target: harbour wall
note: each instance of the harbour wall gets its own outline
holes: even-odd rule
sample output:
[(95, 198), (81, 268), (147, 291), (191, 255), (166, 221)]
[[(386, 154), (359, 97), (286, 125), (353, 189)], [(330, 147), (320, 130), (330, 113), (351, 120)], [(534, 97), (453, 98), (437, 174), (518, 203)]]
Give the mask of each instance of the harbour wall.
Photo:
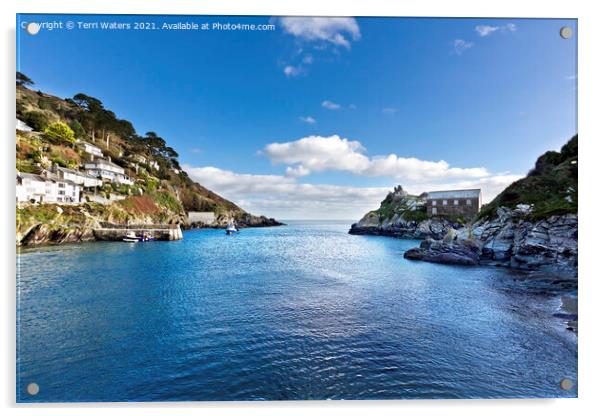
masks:
[(168, 241), (179, 240), (183, 238), (182, 230), (179, 225), (176, 224), (172, 225), (146, 225), (112, 226), (94, 229), (93, 232), (95, 239), (101, 241), (121, 241), (127, 232), (133, 232), (137, 235), (147, 234), (157, 240)]

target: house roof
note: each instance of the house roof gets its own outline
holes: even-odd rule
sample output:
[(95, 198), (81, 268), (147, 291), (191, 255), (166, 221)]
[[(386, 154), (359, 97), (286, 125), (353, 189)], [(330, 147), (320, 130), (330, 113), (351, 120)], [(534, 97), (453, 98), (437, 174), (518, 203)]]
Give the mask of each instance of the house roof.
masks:
[(98, 158), (93, 161), (87, 162), (86, 161), (85, 165), (98, 165), (102, 164), (107, 165), (121, 169), (125, 169), (124, 168), (106, 159), (102, 159)]
[(78, 144), (84, 146), (88, 146), (96, 148), (96, 149), (101, 150), (99, 147), (95, 145), (85, 141), (79, 141)]
[(99, 179), (95, 177), (84, 172), (66, 168), (61, 167), (57, 167), (57, 170), (68, 173), (74, 174), (79, 176), (88, 178), (93, 179)]
[(428, 192), (427, 199), (433, 199), (450, 198), (448, 199), (457, 198), (479, 198), (481, 195), (481, 189), (465, 189), (461, 190), (452, 190), (436, 191)]
[(75, 186), (79, 185), (70, 180), (60, 179), (54, 175), (48, 176), (50, 177), (45, 177), (41, 175), (34, 174), (22, 172), (18, 172), (16, 177), (31, 179), (40, 182), (60, 182), (69, 184)]
[(17, 172), (17, 176), (22, 178), (25, 179), (25, 178), (34, 180), (42, 182), (46, 182), (46, 178), (36, 174), (27, 173), (23, 172)]

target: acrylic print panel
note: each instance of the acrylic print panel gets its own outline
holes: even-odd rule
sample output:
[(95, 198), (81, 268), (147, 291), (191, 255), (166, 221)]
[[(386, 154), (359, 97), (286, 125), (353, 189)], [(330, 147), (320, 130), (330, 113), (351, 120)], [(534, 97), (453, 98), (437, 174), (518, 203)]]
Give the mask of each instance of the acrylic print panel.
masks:
[(16, 176), (18, 289), (16, 390), (18, 402), (511, 398), (577, 397), (577, 21), (573, 19), (514, 19), (245, 17), (235, 16), (43, 15), (17, 15)]

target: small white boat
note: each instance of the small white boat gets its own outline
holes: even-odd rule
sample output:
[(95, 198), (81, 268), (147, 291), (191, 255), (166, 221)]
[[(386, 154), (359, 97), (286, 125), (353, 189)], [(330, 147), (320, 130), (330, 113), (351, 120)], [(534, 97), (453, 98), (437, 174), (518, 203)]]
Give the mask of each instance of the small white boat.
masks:
[(128, 231), (123, 238), (123, 241), (126, 242), (139, 242), (140, 240), (138, 236), (132, 231)]
[(234, 222), (230, 221), (227, 226), (226, 230), (226, 234), (229, 235), (240, 232), (239, 231), (238, 228), (235, 226)]

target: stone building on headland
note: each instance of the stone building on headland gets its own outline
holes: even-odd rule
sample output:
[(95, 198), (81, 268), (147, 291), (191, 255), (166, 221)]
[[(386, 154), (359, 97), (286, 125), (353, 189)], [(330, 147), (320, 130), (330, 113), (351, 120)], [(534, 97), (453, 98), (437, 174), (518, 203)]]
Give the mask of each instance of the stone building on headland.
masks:
[(426, 196), (426, 203), (427, 215), (430, 217), (436, 216), (454, 218), (460, 218), (469, 219), (473, 217), (480, 211), (482, 204), (482, 196), (481, 189), (466, 189), (462, 190), (452, 190), (428, 192)]

